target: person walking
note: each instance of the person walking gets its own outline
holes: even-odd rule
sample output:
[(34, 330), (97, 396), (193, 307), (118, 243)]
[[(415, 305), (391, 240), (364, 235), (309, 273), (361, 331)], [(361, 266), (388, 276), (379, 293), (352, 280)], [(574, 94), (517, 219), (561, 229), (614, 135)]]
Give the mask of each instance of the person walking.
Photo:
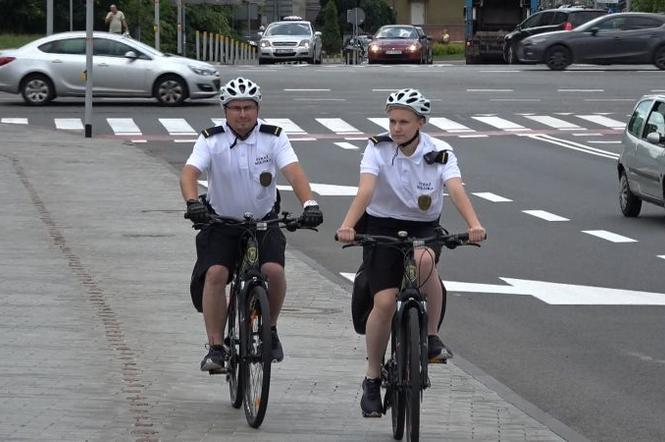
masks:
[(124, 13), (118, 9), (116, 5), (112, 4), (109, 9), (110, 9), (105, 18), (105, 23), (109, 25), (109, 33), (121, 34), (125, 31), (128, 31), (128, 27)]

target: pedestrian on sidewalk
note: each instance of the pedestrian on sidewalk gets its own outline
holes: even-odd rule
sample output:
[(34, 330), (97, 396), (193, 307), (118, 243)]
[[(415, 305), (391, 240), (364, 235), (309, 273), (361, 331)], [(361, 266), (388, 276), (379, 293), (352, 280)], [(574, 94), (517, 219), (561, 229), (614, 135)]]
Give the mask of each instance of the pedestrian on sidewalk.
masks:
[(128, 32), (128, 27), (125, 16), (123, 12), (119, 10), (115, 4), (111, 4), (108, 12), (105, 19), (105, 23), (109, 25), (109, 33), (122, 34), (123, 31)]
[[(390, 94), (386, 101), (385, 110), (389, 118), (389, 132), (370, 138), (360, 164), (360, 179), (357, 193), (337, 233), (340, 241), (352, 242), (357, 232), (398, 237), (397, 232), (403, 230), (416, 237), (434, 236), (443, 208), (444, 185), (454, 205), (467, 223), (470, 242), (479, 242), (485, 238), (485, 230), (480, 223), (465, 191), (456, 157), (451, 146), (422, 132), (431, 111), (431, 101), (414, 89), (402, 89)], [(381, 365), (390, 335), (391, 323), (395, 310), (395, 300), (403, 275), (403, 256), (399, 251), (378, 245), (373, 249), (364, 249), (363, 258), (369, 284), (369, 295), (373, 297), (373, 304), (366, 323), (366, 340), (368, 363), (366, 376), (362, 384), (361, 410), (364, 417), (381, 417), (383, 409), (380, 393), (381, 381)], [(418, 272), (418, 283), (428, 300), (428, 360), (444, 360), (452, 357), (452, 352), (444, 344), (438, 335), (439, 321), (445, 299), (436, 266), (441, 249), (442, 248), (418, 247), (414, 251)]]
[[(280, 197), (276, 187), (276, 175), (279, 171), (292, 186), (296, 196), (303, 205), (302, 225), (314, 228), (323, 222), (323, 216), (318, 204), (313, 198), (309, 182), (303, 171), (287, 136), (281, 127), (269, 125), (258, 118), (262, 96), (259, 86), (251, 80), (239, 77), (228, 82), (220, 91), (220, 100), (226, 119), (224, 124), (204, 130), (195, 143), (193, 151), (182, 170), (180, 181), (182, 193), (187, 205), (187, 214), (193, 223), (206, 223), (211, 213), (242, 220), (245, 212), (264, 219), (274, 218), (279, 212)], [(201, 371), (225, 371), (224, 362), (226, 351), (224, 344), (224, 333), (227, 316), (227, 303), (225, 287), (230, 281), (238, 260), (240, 232), (214, 224), (198, 233), (196, 238), (197, 260), (192, 275), (190, 291), (195, 308), (202, 313), (208, 338), (209, 350), (201, 362)], [(284, 271), (286, 238), (278, 225), (273, 224), (264, 232), (258, 232), (259, 252), (261, 271), (269, 281), (269, 297), (272, 333), (272, 358), (278, 363), (285, 355), (277, 333), (277, 320), (286, 294), (286, 281)], [(202, 173), (207, 173), (208, 192), (204, 200), (198, 197), (198, 180)]]

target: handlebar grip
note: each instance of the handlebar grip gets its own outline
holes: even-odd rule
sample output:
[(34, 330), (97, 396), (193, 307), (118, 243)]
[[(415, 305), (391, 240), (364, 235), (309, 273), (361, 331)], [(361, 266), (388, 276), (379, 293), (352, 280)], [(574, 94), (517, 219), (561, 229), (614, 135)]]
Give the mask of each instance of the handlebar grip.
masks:
[(184, 214), (184, 218), (186, 219), (190, 219), (189, 215), (186, 211)]

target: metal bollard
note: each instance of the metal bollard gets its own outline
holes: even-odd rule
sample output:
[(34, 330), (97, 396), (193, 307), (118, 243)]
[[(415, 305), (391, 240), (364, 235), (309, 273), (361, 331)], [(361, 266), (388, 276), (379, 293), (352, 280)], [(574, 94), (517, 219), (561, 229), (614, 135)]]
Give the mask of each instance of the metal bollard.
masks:
[(202, 60), (204, 60), (205, 62), (207, 55), (207, 31), (203, 31), (202, 40)]
[(200, 48), (199, 44), (200, 44), (199, 32), (197, 29), (195, 32), (195, 36), (196, 60), (200, 60)]

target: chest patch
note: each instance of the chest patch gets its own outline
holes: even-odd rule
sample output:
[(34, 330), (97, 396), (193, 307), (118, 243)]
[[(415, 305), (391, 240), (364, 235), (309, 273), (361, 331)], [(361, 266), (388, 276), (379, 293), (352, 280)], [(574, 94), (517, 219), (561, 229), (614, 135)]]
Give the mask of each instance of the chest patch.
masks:
[(419, 181), (417, 184), (417, 189), (420, 191), (430, 192), (434, 190), (434, 186), (433, 186), (432, 182), (427, 182)]
[(256, 166), (271, 163), (272, 161), (272, 159), (270, 155), (268, 154), (260, 156), (259, 156), (255, 158), (254, 166), (255, 165)]

